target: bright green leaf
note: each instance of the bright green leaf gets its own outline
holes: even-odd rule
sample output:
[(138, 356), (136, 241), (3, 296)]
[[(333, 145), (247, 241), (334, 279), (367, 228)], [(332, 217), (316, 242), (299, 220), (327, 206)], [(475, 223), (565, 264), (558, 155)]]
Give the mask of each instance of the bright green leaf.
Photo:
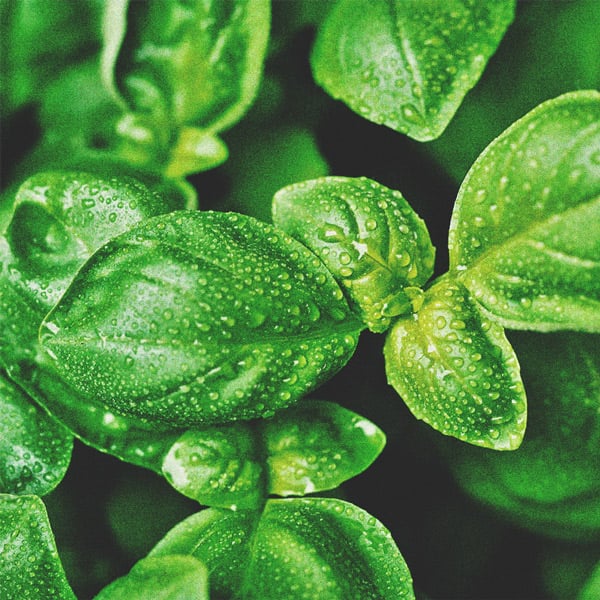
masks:
[(203, 505), (238, 509), (257, 508), (268, 494), (267, 485), (263, 464), (264, 460), (258, 428), (246, 423), (234, 424), (187, 430), (180, 438), (175, 441), (164, 458), (162, 470), (165, 477), (177, 491), (196, 500)]
[(156, 124), (171, 128), (192, 125), (214, 133), (227, 128), (241, 118), (255, 97), (261, 78), (270, 25), (270, 2), (266, 0), (249, 0), (192, 2), (183, 7), (178, 1), (168, 0), (159, 3), (116, 0), (109, 3), (104, 26), (105, 45), (103, 59), (103, 74), (108, 83), (114, 87), (134, 113), (146, 115)]
[(128, 574), (116, 580), (95, 596), (93, 600), (147, 600), (151, 598), (155, 600), (209, 600), (208, 589), (208, 576), (205, 566), (198, 560), (191, 556), (171, 555), (158, 557), (147, 557), (137, 562)]
[(2, 373), (0, 375), (0, 493), (45, 495), (51, 491), (62, 479), (69, 465), (73, 443), (72, 438), (63, 427), (51, 418)]
[(44, 504), (38, 497), (33, 495), (19, 496), (0, 494), (0, 598), (17, 598), (21, 600), (39, 600), (43, 598), (51, 598), (55, 600), (77, 600), (67, 580), (60, 561)]
[(300, 241), (318, 255), (344, 289), (364, 321), (372, 331), (381, 332), (388, 328), (393, 317), (411, 312), (421, 293), (417, 288), (432, 276), (435, 252), (426, 227), (400, 193), (366, 178), (324, 177), (291, 185), (276, 192), (273, 201), (273, 219), (275, 224)]
[(173, 554), (191, 554), (206, 564), (210, 572), (211, 593), (219, 597), (238, 597), (243, 600), (297, 600), (316, 597), (326, 600), (347, 600), (354, 597), (363, 600), (414, 599), (410, 573), (388, 530), (376, 519), (361, 509), (349, 503), (335, 499), (306, 498), (269, 501), (257, 523), (253, 517), (254, 513), (209, 509), (193, 515), (172, 529), (151, 552), (150, 556), (167, 556)]
[(577, 595), (577, 600), (592, 600), (597, 599), (600, 594), (600, 560), (596, 565), (593, 571), (585, 583), (578, 596)]
[(272, 415), (336, 373), (351, 358), (362, 326), (353, 317), (341, 291), (320, 260), (299, 243), (273, 227), (246, 216), (220, 212), (178, 211), (148, 220), (102, 247), (82, 268), (74, 282), (42, 324), (43, 340), (47, 360), (76, 391), (116, 412), (183, 427)]
[(514, 17), (515, 4), (514, 0), (452, 0), (429, 2), (418, 0), (389, 0), (374, 2), (367, 0), (338, 0), (328, 15), (317, 36), (311, 59), (315, 79), (331, 96), (344, 102), (354, 111), (371, 121), (384, 125), (420, 141), (432, 140), (440, 136), (457, 110), (465, 95), (476, 83)]
[(388, 381), (396, 390), (414, 415), (441, 432), (472, 444), (498, 450), (511, 450), (518, 447), (523, 438), (526, 422), (526, 400), (516, 356), (501, 327), (483, 317), (477, 304), (470, 297), (465, 287), (449, 279), (442, 279), (427, 292), (423, 306), (411, 317), (398, 320), (388, 335), (384, 349)]
[(385, 435), (377, 426), (368, 420), (333, 403), (303, 400), (296, 405), (277, 412), (272, 418), (243, 423), (187, 430), (171, 447), (163, 462), (163, 472), (169, 482), (180, 492), (207, 506), (245, 508), (257, 508), (268, 494), (287, 495), (300, 495), (332, 489), (366, 469), (377, 457), (385, 445)]
[(449, 237), (450, 265), (473, 295), (496, 320), (511, 328), (546, 331), (566, 329), (600, 332), (600, 188), (600, 92), (579, 90), (545, 102), (519, 120), (488, 146), (472, 167), (460, 190), (454, 210)]
[(386, 441), (384, 433), (372, 422), (334, 403), (305, 400), (286, 410), (278, 412), (274, 417), (262, 423), (269, 474), (269, 492), (283, 496), (308, 494), (332, 489), (365, 470), (382, 451)]
[(522, 365), (523, 381), (528, 394), (528, 427), (523, 443), (516, 453), (491, 453), (465, 446), (448, 446), (449, 463), (460, 485), (470, 494), (487, 505), (491, 505), (520, 525), (549, 536), (578, 540), (597, 538), (600, 531), (600, 393), (600, 336), (570, 332), (546, 334), (513, 331), (510, 337)]

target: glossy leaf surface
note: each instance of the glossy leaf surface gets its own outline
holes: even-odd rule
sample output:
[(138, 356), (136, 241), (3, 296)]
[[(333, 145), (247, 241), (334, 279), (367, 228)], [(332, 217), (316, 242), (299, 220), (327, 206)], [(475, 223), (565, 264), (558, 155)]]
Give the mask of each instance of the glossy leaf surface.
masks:
[(137, 562), (129, 573), (116, 580), (95, 596), (93, 600), (146, 600), (150, 598), (154, 600), (209, 600), (208, 589), (208, 576), (205, 566), (198, 560), (191, 556), (172, 555), (159, 557), (147, 557)]
[(599, 336), (572, 332), (545, 334), (512, 332), (511, 339), (522, 364), (523, 380), (528, 394), (529, 424), (522, 446), (514, 453), (488, 453), (464, 446), (448, 446), (449, 463), (462, 487), (479, 500), (496, 508), (513, 521), (548, 536), (580, 540), (600, 537), (600, 371)]
[[(166, 556), (172, 554), (191, 554), (205, 563), (210, 572), (211, 593), (219, 597), (238, 597), (244, 600), (294, 600), (317, 597), (327, 600), (345, 600), (352, 598), (386, 600), (390, 598), (414, 599), (411, 575), (388, 530), (376, 519), (358, 507), (339, 499), (306, 499), (270, 500), (259, 519), (255, 513), (209, 509), (193, 515), (172, 529), (151, 552), (150, 556)], [(253, 522), (252, 514), (259, 520)]]
[(44, 504), (38, 497), (33, 495), (19, 496), (0, 494), (0, 580), (0, 598), (18, 598), (22, 600), (38, 600), (42, 598), (51, 598), (57, 600), (76, 600), (67, 580), (60, 561)]
[(506, 326), (513, 328), (545, 331), (571, 329), (593, 332), (600, 331), (600, 179), (600, 92), (581, 91), (566, 94), (542, 104), (519, 120), (488, 146), (472, 167), (459, 192), (452, 219), (449, 241), (451, 266), (485, 309)]
[(71, 435), (21, 391), (4, 373), (0, 374), (0, 493), (45, 495), (51, 491), (62, 479), (69, 465), (73, 443)]
[(426, 227), (400, 193), (366, 178), (326, 177), (296, 184), (283, 188), (275, 194), (273, 202), (273, 219), (275, 224), (300, 241), (319, 256), (343, 288), (370, 329), (377, 332), (386, 331), (393, 317), (412, 312), (413, 302), (421, 294), (417, 287), (425, 283), (432, 274), (435, 252)]
[(386, 371), (389, 383), (394, 387), (414, 415), (441, 432), (472, 444), (498, 450), (511, 450), (518, 447), (523, 438), (526, 422), (526, 400), (516, 356), (501, 327), (483, 317), (477, 304), (472, 300), (464, 287), (450, 279), (442, 279), (427, 292), (422, 308), (411, 317), (398, 320), (388, 334), (384, 348)]
[(330, 95), (345, 102), (351, 109), (370, 121), (384, 125), (420, 141), (434, 140), (442, 133), (458, 108), (464, 96), (476, 83), (514, 17), (515, 2), (511, 0), (499, 2), (492, 0), (449, 0), (445, 2), (424, 2), (420, 0), (388, 0), (377, 2), (366, 0), (338, 0), (328, 15), (317, 36), (311, 59), (315, 79)]
[(195, 125), (205, 130), (220, 131), (231, 125), (241, 117), (253, 100), (260, 82), (270, 23), (270, 3), (266, 0), (236, 0), (228, 3), (217, 0), (188, 2), (184, 5), (173, 0), (158, 3), (117, 0), (110, 3), (104, 28), (105, 46), (103, 61), (106, 78), (111, 81), (134, 113), (146, 115), (155, 123), (170, 126)]
[(340, 289), (318, 258), (286, 234), (254, 219), (235, 213), (179, 211), (147, 221), (107, 244), (88, 261), (56, 308), (46, 317), (42, 329), (47, 358), (65, 380), (80, 393), (121, 413), (177, 426), (189, 426), (272, 415), (275, 410), (287, 406), (339, 370), (352, 355), (362, 326), (352, 316)]
[(268, 494), (288, 495), (300, 495), (332, 489), (366, 469), (377, 457), (385, 445), (385, 435), (374, 423), (350, 411), (330, 402), (303, 400), (296, 405), (278, 412), (270, 419), (190, 430), (185, 433), (173, 444), (163, 463), (163, 472), (172, 485), (180, 492), (208, 506), (246, 508), (256, 508)]

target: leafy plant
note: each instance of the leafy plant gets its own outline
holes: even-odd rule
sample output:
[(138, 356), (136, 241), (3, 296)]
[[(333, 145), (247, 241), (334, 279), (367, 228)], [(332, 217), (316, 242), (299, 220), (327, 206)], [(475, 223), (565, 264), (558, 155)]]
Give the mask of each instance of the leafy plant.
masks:
[[(23, 161), (12, 165), (0, 212), (0, 402), (3, 406), (0, 476), (0, 596), (110, 599), (128, 598), (425, 598), (430, 585), (419, 573), (416, 586), (392, 529), (346, 497), (345, 488), (375, 469), (399, 417), (387, 408), (381, 422), (364, 399), (321, 400), (359, 364), (361, 349), (372, 343), (387, 381), (413, 416), (429, 425), (419, 436), (433, 435), (428, 452), (440, 448), (459, 489), (500, 510), (525, 528), (598, 540), (597, 334), (600, 330), (600, 233), (595, 225), (600, 215), (600, 93), (587, 83), (543, 99), (485, 145), (457, 191), (446, 244), (395, 187), (363, 174), (335, 174), (310, 143), (300, 166), (289, 169), (290, 181), (254, 173), (250, 167), (270, 164), (262, 158), (249, 162), (236, 187), (236, 170), (227, 171), (236, 191), (252, 185), (248, 198), (210, 199), (210, 179), (242, 140), (258, 145), (280, 103), (294, 105), (285, 89), (309, 94), (271, 67), (305, 23), (316, 36), (303, 56), (314, 80), (317, 108), (339, 97), (359, 122), (385, 125), (396, 136), (425, 141), (441, 137), (519, 13), (516, 2), (336, 2), (313, 12), (306, 3), (286, 20), (268, 0), (145, 3), (112, 0), (57, 9), (51, 22), (68, 29), (79, 10), (88, 15), (99, 38), (83, 53), (84, 34), (56, 58), (62, 69), (47, 69), (24, 29), (36, 20), (36, 2), (2, 5), (14, 50), (6, 73), (8, 117), (31, 100), (41, 134)], [(72, 565), (63, 570), (42, 497), (59, 498), (78, 452), (87, 447), (158, 478), (191, 502), (189, 515), (156, 538), (125, 567), (78, 587)], [(274, 132), (312, 131), (316, 108), (300, 124), (280, 111)], [(560, 373), (534, 350), (546, 343), (567, 357)], [(41, 69), (27, 74), (38, 84), (22, 84), (18, 52)], [(286, 165), (298, 146), (295, 138), (279, 160)], [(267, 207), (257, 190), (272, 190), (272, 213)], [(568, 483), (563, 474), (575, 464), (579, 471)], [(295, 173), (326, 171), (294, 182)], [(596, 584), (593, 574), (581, 597)], [(142, 485), (135, 503), (144, 506)], [(547, 461), (556, 467), (546, 480)]]

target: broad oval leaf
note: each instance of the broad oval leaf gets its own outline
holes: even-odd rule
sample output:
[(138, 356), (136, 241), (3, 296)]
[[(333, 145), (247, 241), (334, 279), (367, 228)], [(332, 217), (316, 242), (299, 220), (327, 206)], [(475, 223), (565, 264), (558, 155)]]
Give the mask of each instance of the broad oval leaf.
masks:
[(45, 495), (54, 489), (62, 479), (70, 463), (73, 439), (64, 427), (51, 418), (0, 371), (0, 493)]
[(420, 141), (432, 140), (440, 136), (454, 115), (467, 92), (475, 85), (514, 17), (515, 0), (450, 0), (443, 2), (424, 2), (420, 0), (337, 0), (318, 33), (311, 57), (314, 78), (331, 96), (344, 102), (354, 111), (370, 121), (384, 125)]
[(133, 567), (130, 572), (111, 583), (95, 596), (93, 600), (147, 600), (151, 598), (155, 600), (209, 600), (208, 574), (205, 565), (191, 555), (170, 555), (169, 556), (149, 557), (140, 560)]
[(600, 397), (600, 336), (571, 332), (551, 333), (511, 332), (510, 338), (522, 364), (523, 381), (528, 394), (529, 425), (523, 443), (516, 453), (487, 453), (465, 446), (441, 446), (447, 451), (448, 463), (461, 487), (479, 501), (493, 507), (503, 515), (521, 526), (547, 536), (574, 540), (597, 539), (600, 535)]
[(148, 220), (102, 247), (84, 266), (69, 289), (43, 323), (43, 346), (52, 365), (77, 392), (117, 412), (177, 426), (190, 426), (273, 415), (337, 372), (353, 354), (362, 326), (351, 313), (339, 287), (317, 257), (283, 232), (247, 216), (218, 212), (178, 211)]
[(346, 600), (353, 597), (363, 600), (414, 599), (412, 578), (404, 560), (389, 532), (377, 519), (350, 503), (335, 499), (306, 498), (268, 501), (261, 516), (245, 511), (232, 512), (220, 509), (209, 509), (193, 515), (173, 528), (151, 552), (149, 556), (166, 556), (172, 554), (191, 554), (206, 564), (210, 572), (211, 593), (219, 597), (238, 597), (244, 600), (295, 600), (317, 597), (327, 600)]
[(579, 90), (543, 103), (515, 123), (486, 148), (471, 168), (459, 192), (452, 219), (449, 238), (450, 264), (473, 295), (495, 319), (510, 328), (545, 331), (572, 329), (590, 332), (600, 332), (600, 164), (600, 92)]
[(501, 327), (483, 317), (477, 304), (472, 300), (464, 286), (445, 277), (436, 283), (426, 294), (423, 307), (410, 318), (399, 319), (388, 334), (384, 349), (387, 378), (414, 415), (442, 433), (476, 445), (499, 450), (511, 450), (517, 448), (523, 439), (526, 422), (526, 400), (516, 356)]
[(363, 320), (372, 331), (381, 332), (386, 330), (394, 317), (412, 312), (414, 303), (420, 295), (418, 287), (426, 282), (433, 273), (435, 253), (426, 227), (400, 193), (367, 178), (325, 177), (287, 186), (276, 193), (273, 200), (273, 222), (300, 241), (318, 255), (344, 289)]
[(17, 496), (0, 493), (0, 598), (17, 598), (24, 600), (38, 600), (42, 598), (51, 598), (57, 600), (77, 600), (67, 580), (60, 561), (44, 504), (38, 497), (33, 495)]
[(103, 74), (107, 83), (115, 88), (134, 113), (148, 115), (155, 124), (169, 128), (193, 125), (212, 132), (221, 131), (239, 120), (254, 99), (261, 79), (270, 26), (270, 2), (266, 0), (248, 0), (192, 2), (182, 6), (180, 2), (169, 0), (160, 3), (117, 0), (109, 3), (104, 26)]
[(280, 411), (269, 419), (188, 430), (171, 447), (163, 462), (163, 472), (168, 481), (180, 492), (208, 506), (231, 508), (257, 508), (268, 494), (288, 495), (302, 495), (332, 489), (363, 471), (374, 461), (385, 445), (385, 435), (375, 424), (355, 413), (329, 402), (303, 400), (296, 405)]

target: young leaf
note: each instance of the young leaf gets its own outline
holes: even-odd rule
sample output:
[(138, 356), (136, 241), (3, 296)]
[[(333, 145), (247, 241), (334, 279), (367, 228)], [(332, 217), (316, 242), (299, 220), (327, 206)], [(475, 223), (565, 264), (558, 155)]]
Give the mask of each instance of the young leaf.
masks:
[(211, 593), (219, 597), (238, 597), (244, 600), (294, 600), (317, 597), (327, 600), (345, 600), (358, 597), (362, 600), (413, 599), (414, 595), (410, 573), (388, 530), (378, 521), (363, 510), (349, 503), (335, 499), (306, 498), (269, 501), (256, 523), (251, 516), (255, 513), (209, 509), (193, 515), (172, 529), (151, 552), (149, 556), (167, 556), (173, 554), (191, 554), (206, 564), (210, 573)]
[(475, 85), (514, 17), (515, 0), (450, 0), (446, 2), (424, 2), (420, 0), (389, 0), (374, 2), (367, 0), (337, 0), (318, 33), (311, 59), (314, 78), (330, 95), (345, 102), (351, 109), (370, 121), (384, 125), (420, 141), (432, 140), (440, 136), (455, 113), (467, 92)]
[(73, 440), (66, 430), (36, 405), (12, 382), (0, 371), (0, 461), (0, 493), (45, 495), (54, 489), (62, 479), (70, 462)]
[(580, 540), (595, 538), (600, 531), (600, 381), (599, 335), (564, 332), (549, 334), (512, 332), (511, 340), (522, 364), (523, 381), (528, 394), (529, 425), (525, 438), (517, 453), (489, 453), (465, 446), (447, 446), (449, 463), (459, 484), (471, 495), (487, 505), (491, 505), (515, 522), (548, 536)]
[(0, 598), (19, 598), (19, 600), (38, 600), (42, 598), (51, 598), (55, 600), (77, 600), (67, 580), (59, 558), (44, 504), (38, 497), (33, 495), (19, 496), (0, 494)]
[(483, 152), (470, 170), (459, 192), (452, 219), (449, 238), (450, 266), (473, 295), (496, 320), (511, 328), (545, 331), (572, 329), (590, 332), (600, 332), (600, 229), (597, 225), (600, 221), (600, 93), (595, 91), (576, 91), (543, 103), (512, 125)]
[(194, 125), (206, 131), (219, 132), (239, 120), (254, 99), (261, 78), (270, 25), (270, 2), (266, 0), (237, 0), (225, 3), (218, 0), (189, 3), (183, 8), (179, 2), (168, 0), (160, 3), (113, 0), (108, 5), (104, 27), (103, 74), (107, 83), (115, 88), (133, 113), (149, 116), (153, 123), (171, 128)]
[(247, 216), (218, 212), (178, 211), (147, 220), (103, 247), (86, 263), (65, 295), (44, 321), (42, 342), (47, 360), (76, 391), (118, 413), (183, 427), (272, 415), (278, 409), (288, 405), (338, 371), (352, 355), (362, 326), (354, 319), (339, 287), (319, 259), (302, 245), (275, 228)]
[(302, 401), (296, 405), (278, 412), (270, 419), (189, 430), (173, 444), (163, 462), (163, 472), (168, 481), (179, 491), (205, 505), (228, 508), (257, 508), (268, 494), (289, 495), (300, 495), (332, 489), (366, 469), (377, 457), (385, 445), (385, 435), (375, 424), (335, 404), (321, 401)]
[(300, 495), (333, 489), (366, 469), (373, 462), (383, 449), (386, 441), (385, 434), (372, 422), (336, 404), (330, 402), (305, 400), (261, 423), (266, 449), (266, 454), (269, 471), (269, 492), (283, 496)]
[(524, 435), (526, 420), (526, 398), (520, 377), (517, 359), (501, 327), (483, 317), (477, 304), (472, 300), (464, 286), (445, 277), (427, 291), (423, 307), (411, 317), (398, 320), (387, 336), (384, 349), (387, 378), (414, 415), (441, 432), (472, 444), (498, 450), (511, 450), (518, 447)]
[(366, 178), (324, 177), (288, 186), (277, 192), (273, 200), (273, 221), (290, 235), (300, 241), (318, 255), (346, 292), (366, 325), (374, 332), (386, 331), (394, 317), (412, 312), (414, 303), (420, 295), (419, 287), (432, 276), (435, 252), (425, 225), (399, 193)]
[(137, 562), (129, 573), (113, 582), (95, 596), (93, 600), (146, 600), (150, 598), (154, 600), (209, 600), (208, 585), (208, 576), (205, 565), (192, 556), (170, 555), (158, 557), (147, 557)]

